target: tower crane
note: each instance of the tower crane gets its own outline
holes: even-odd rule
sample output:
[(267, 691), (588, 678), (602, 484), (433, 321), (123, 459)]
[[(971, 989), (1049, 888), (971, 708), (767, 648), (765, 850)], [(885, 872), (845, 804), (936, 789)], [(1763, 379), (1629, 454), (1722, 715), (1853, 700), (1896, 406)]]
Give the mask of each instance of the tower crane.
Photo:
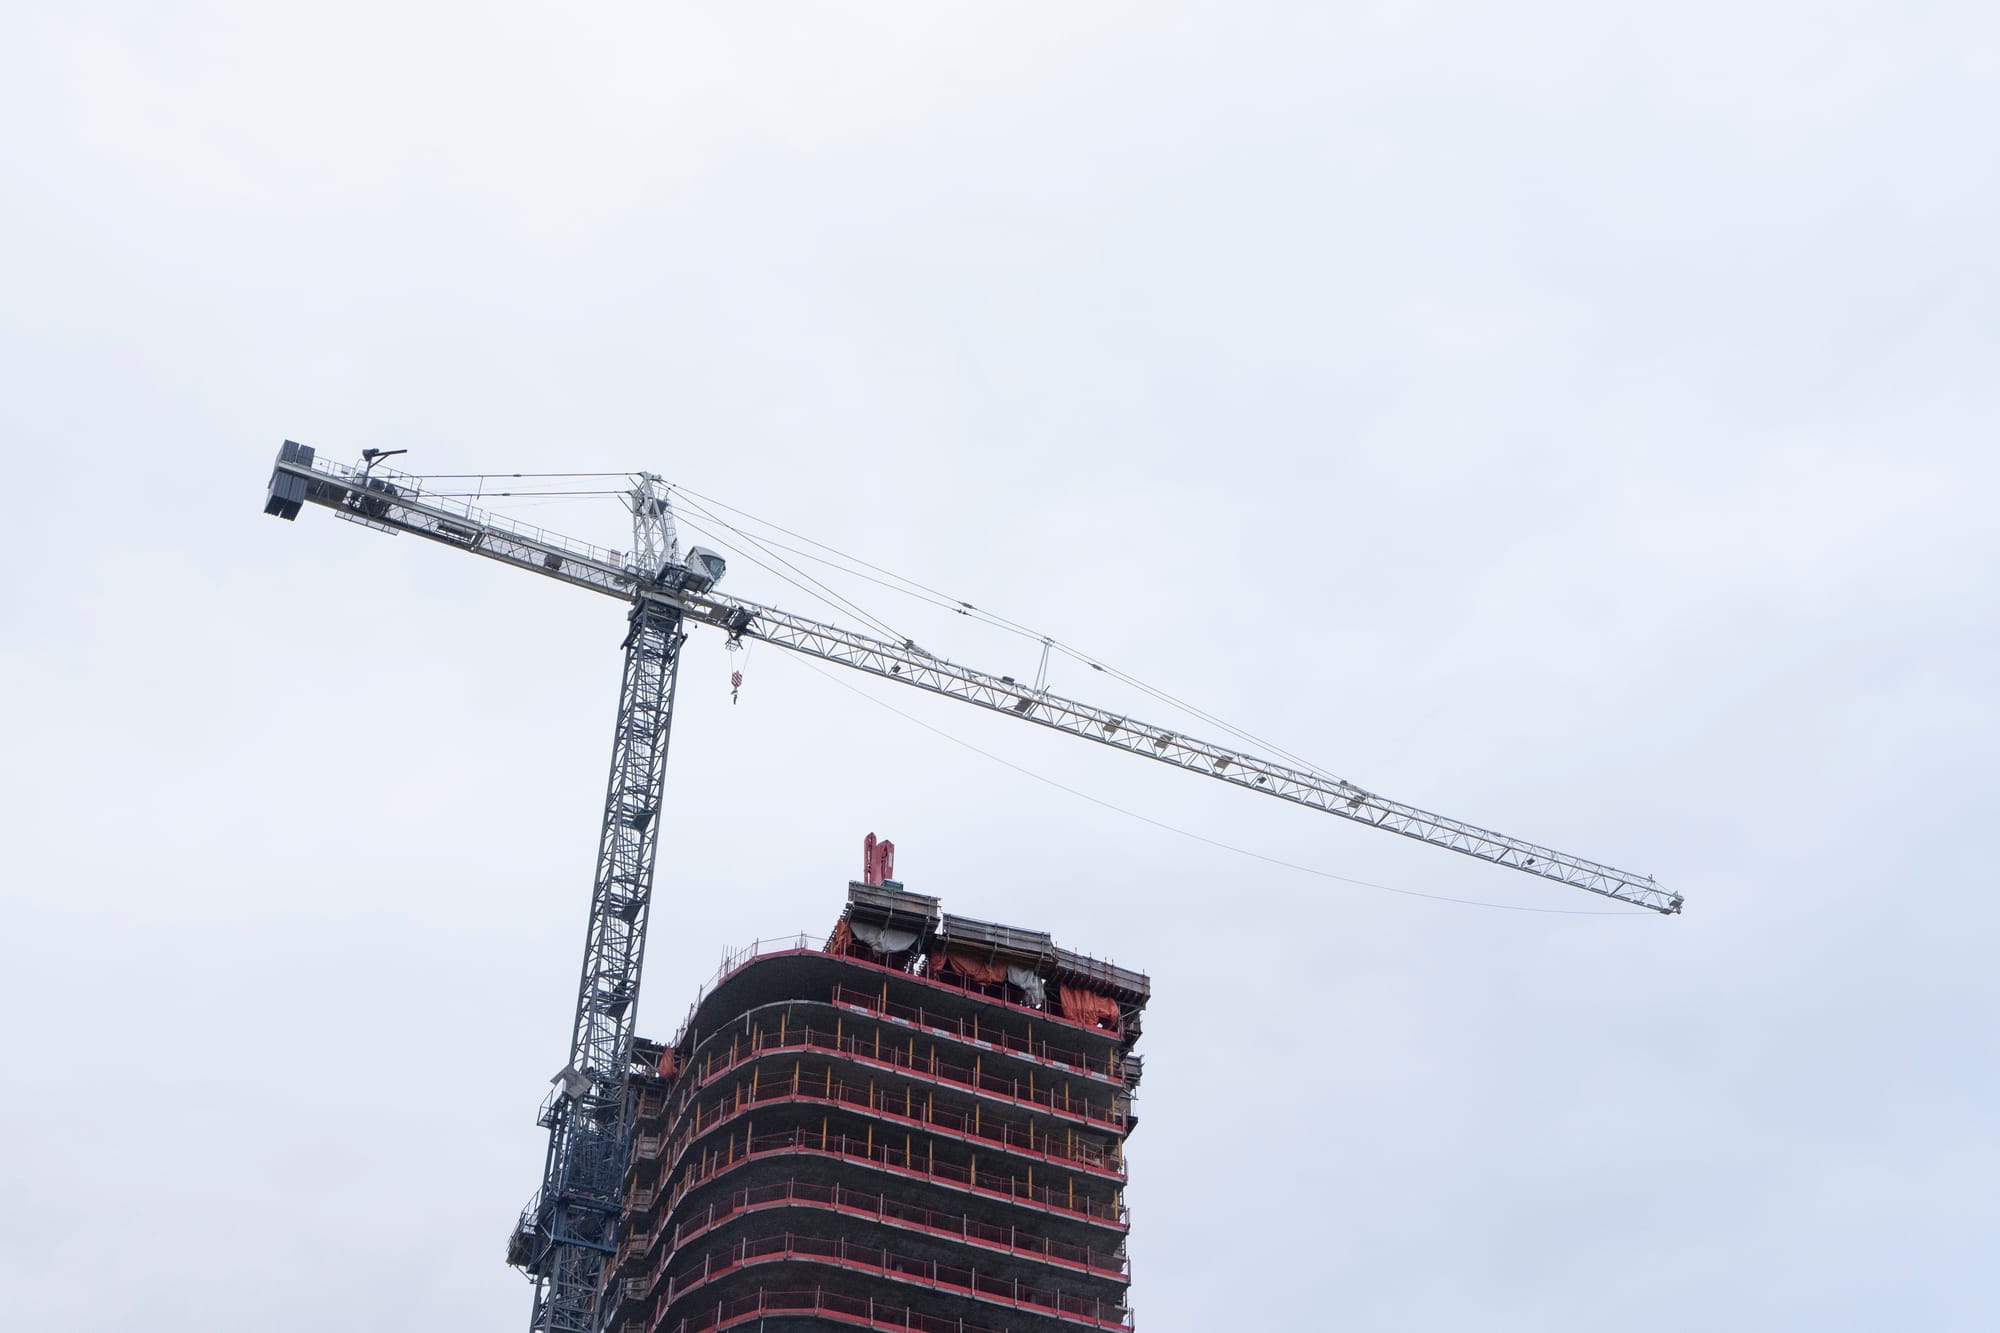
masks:
[(1683, 899), (1641, 876), (1386, 798), (1349, 782), (1211, 742), (936, 657), (907, 640), (899, 644), (715, 593), (726, 564), (714, 551), (678, 543), (667, 486), (656, 475), (640, 473), (624, 497), (634, 525), (630, 552), (603, 549), (486, 512), (417, 478), (380, 465), (393, 451), (366, 450), (358, 467), (321, 460), (311, 447), (285, 441), (268, 482), (265, 513), (293, 521), (307, 504), (325, 507), (341, 518), (389, 534), (408, 533), (610, 598), (628, 608), (619, 705), (568, 1058), (541, 1108), (537, 1123), (549, 1131), (543, 1182), (510, 1237), (508, 1257), (535, 1286), (531, 1327), (537, 1333), (598, 1333), (606, 1262), (614, 1251), (629, 1139), (627, 1082), (655, 865), (679, 653), (690, 627), (712, 627), (734, 642), (758, 641), (1007, 715), (1198, 774), (1666, 915), (1680, 912)]

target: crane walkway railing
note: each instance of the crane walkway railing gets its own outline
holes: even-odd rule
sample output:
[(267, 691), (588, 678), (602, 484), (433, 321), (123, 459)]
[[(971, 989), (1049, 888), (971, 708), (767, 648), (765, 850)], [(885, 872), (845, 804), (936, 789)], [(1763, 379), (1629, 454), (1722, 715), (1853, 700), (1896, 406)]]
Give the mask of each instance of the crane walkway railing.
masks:
[[(397, 526), (425, 528), (418, 535), (449, 537), (467, 545), (476, 544), (473, 534), (528, 545), (566, 559), (601, 566), (605, 574), (624, 574), (628, 597), (633, 586), (626, 552), (600, 546), (474, 506), (470, 498), (426, 489), (429, 479), (382, 466), (359, 468), (315, 456), (309, 464), (280, 462), (280, 470), (299, 473), (328, 487), (325, 502), (343, 516), (382, 526), (384, 518), (392, 518)], [(458, 523), (468, 534), (439, 526), (440, 521)]]

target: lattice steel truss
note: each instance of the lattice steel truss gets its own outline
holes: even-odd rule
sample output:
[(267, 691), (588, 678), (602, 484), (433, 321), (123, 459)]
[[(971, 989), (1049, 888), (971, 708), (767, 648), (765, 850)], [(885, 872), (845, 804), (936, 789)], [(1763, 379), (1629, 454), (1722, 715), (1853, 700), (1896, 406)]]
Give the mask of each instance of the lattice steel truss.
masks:
[(679, 652), (685, 637), (679, 612), (657, 602), (641, 601), (632, 609), (595, 879), (569, 1059), (542, 1111), (541, 1122), (550, 1132), (543, 1187), (523, 1216), (516, 1246), (536, 1287), (531, 1327), (539, 1333), (593, 1333), (601, 1326), (604, 1270), (614, 1248), (629, 1140), (626, 1089), (654, 873)]

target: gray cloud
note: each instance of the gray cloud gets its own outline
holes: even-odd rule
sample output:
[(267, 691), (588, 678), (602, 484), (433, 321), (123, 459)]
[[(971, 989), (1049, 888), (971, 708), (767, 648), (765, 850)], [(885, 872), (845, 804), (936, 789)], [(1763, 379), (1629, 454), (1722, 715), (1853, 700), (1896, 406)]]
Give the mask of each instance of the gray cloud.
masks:
[[(118, 9), (18, 20), (0, 58), (4, 366), (13, 558), (0, 586), (9, 836), (0, 933), (0, 1289), (22, 1327), (395, 1329), (521, 1320), (527, 1296), (500, 1248), (540, 1164), (534, 1105), (561, 1053), (622, 628), (612, 607), (309, 515), (290, 528), (256, 512), (275, 443), (412, 448), (413, 470), (649, 468), (1050, 632), (1383, 792), (1655, 874), (1689, 896), (1681, 920), (1543, 916), (1428, 904), (1294, 874), (1125, 819), (992, 764), (760, 648), (732, 708), (720, 644), (690, 645), (670, 778), (676, 804), (642, 1026), (663, 1035), (725, 947), (829, 922), (866, 830), (892, 835), (911, 886), (1150, 970), (1157, 991), (1133, 1170), (1135, 1302), (1145, 1327), (1979, 1329), (1994, 1322), (1992, 872), (1978, 853), (1996, 736), (1994, 607), (1992, 18), (1969, 4), (1877, 9), (1769, 4), (1638, 13), (1574, 6), (1060, 6), (977, 18), (929, 5), (720, 17), (622, 8), (588, 20), (520, 8)], [(1170, 825), (1354, 878), (1503, 904), (1590, 908), (1555, 889), (923, 699), (884, 698), (982, 749)], [(937, 652), (1025, 675), (1038, 649), (858, 584), (852, 595)], [(615, 545), (618, 512), (580, 502), (519, 513)], [(823, 615), (797, 591), (739, 563), (735, 591)], [(1143, 711), (1097, 674), (1059, 666), (1056, 687)]]

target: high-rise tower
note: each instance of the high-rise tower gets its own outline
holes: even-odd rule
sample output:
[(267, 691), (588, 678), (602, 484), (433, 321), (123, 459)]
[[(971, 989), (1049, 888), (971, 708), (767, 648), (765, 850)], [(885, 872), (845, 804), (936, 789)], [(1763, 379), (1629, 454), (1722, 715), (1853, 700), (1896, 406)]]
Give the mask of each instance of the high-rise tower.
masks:
[[(614, 1333), (693, 1333), (741, 1326), (774, 1333), (837, 1328), (907, 1328), (932, 1333), (1026, 1333), (1129, 1328), (1125, 1149), (1141, 1062), (1131, 1051), (1150, 989), (1146, 976), (1057, 947), (1046, 934), (940, 914), (937, 901), (891, 882), (850, 884), (847, 905), (829, 937), (755, 946), (730, 960), (699, 996), (671, 1045), (640, 1044), (633, 1084), (634, 1139), (620, 1244), (610, 1273)], [(871, 879), (887, 868), (871, 854)]]

